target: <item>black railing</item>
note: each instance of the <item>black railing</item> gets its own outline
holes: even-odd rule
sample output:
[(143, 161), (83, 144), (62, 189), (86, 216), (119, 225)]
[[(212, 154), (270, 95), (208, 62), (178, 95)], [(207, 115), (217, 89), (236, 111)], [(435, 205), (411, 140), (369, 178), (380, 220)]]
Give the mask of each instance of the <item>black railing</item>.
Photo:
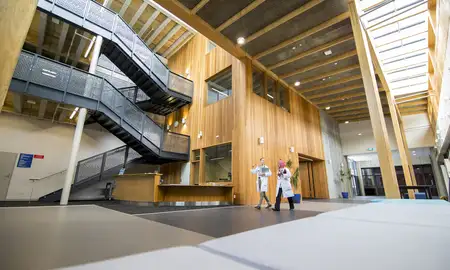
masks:
[(101, 36), (118, 44), (124, 53), (136, 62), (143, 71), (149, 75), (151, 73), (155, 75), (159, 81), (165, 85), (168, 89), (186, 96), (192, 98), (193, 94), (193, 81), (171, 72), (164, 63), (163, 64), (156, 54), (148, 48), (146, 44), (122, 18), (113, 11), (101, 5), (95, 1), (87, 0), (38, 0), (38, 8), (57, 15), (81, 27)]
[[(50, 59), (38, 55), (23, 51), (20, 56), (14, 73), (13, 78), (22, 82), (23, 84), (11, 90), (37, 96), (63, 103), (66, 103), (104, 113), (114, 122), (121, 127), (147, 147), (157, 154), (161, 155), (161, 151), (165, 151), (161, 146), (164, 141), (165, 134), (171, 138), (166, 141), (171, 141), (168, 152), (188, 154), (188, 148), (185, 152), (185, 141), (190, 139), (179, 136), (174, 136), (170, 133), (167, 133), (143, 111), (106, 80), (100, 77)], [(179, 137), (180, 142), (171, 142)], [(32, 86), (42, 86), (43, 88), (38, 88)], [(179, 149), (173, 147), (179, 145)]]

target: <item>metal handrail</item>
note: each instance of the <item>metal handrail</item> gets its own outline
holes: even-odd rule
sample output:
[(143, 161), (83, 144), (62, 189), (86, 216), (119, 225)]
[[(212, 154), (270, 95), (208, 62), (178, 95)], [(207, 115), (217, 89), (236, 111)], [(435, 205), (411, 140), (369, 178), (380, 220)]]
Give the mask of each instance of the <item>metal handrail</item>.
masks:
[[(60, 13), (67, 14), (77, 17), (72, 20), (65, 18), (73, 23), (114, 42), (115, 36), (120, 42), (116, 44), (123, 48), (125, 53), (129, 55), (131, 58), (136, 57), (139, 61), (138, 65), (142, 64), (148, 72), (153, 73), (158, 81), (168, 88), (170, 74), (174, 74), (157, 56), (128, 24), (121, 16), (110, 9), (92, 0), (71, 0), (69, 3), (58, 0), (38, 0), (38, 8), (54, 13), (57, 6), (59, 15), (65, 17)], [(153, 59), (157, 59), (158, 63), (164, 67), (167, 78), (161, 78), (159, 73), (158, 75), (153, 67)], [(94, 8), (107, 15), (92, 16), (91, 9)], [(137, 47), (141, 50), (145, 48), (148, 52), (143, 51), (143, 54), (136, 53)], [(183, 76), (176, 74), (178, 76), (192, 84), (193, 82)], [(119, 27), (125, 26), (127, 30), (121, 32)], [(152, 56), (143, 60), (142, 55), (148, 55)], [(170, 90), (186, 95), (173, 89)], [(122, 23), (118, 23), (120, 19)], [(72, 9), (69, 7), (76, 7)], [(193, 88), (192, 85), (191, 94)]]
[[(15, 78), (26, 82), (30, 82), (39, 86), (43, 83), (35, 80), (31, 74), (36, 71), (35, 67), (38, 63), (45, 66), (46, 62), (38, 62), (38, 59), (42, 59), (51, 63), (49, 68), (57, 69), (59, 67), (64, 67), (67, 69), (59, 68), (60, 74), (53, 71), (45, 70), (43, 66), (38, 72), (43, 74), (49, 76), (48, 72), (54, 72), (55, 75), (51, 75), (44, 86), (63, 92), (65, 97), (67, 93), (89, 99), (97, 102), (97, 111), (100, 103), (110, 109), (112, 113), (116, 114), (120, 118), (121, 124), (123, 120), (140, 135), (140, 141), (144, 136), (148, 142), (158, 149), (160, 155), (161, 149), (161, 143), (163, 142), (166, 132), (151, 118), (135, 104), (128, 99), (123, 93), (116, 88), (107, 80), (97, 75), (88, 73), (82, 70), (76, 68), (42, 56), (28, 52), (23, 51), (21, 56), (24, 60), (18, 64), (19, 70), (19, 75), (14, 74)], [(82, 75), (82, 83), (87, 84), (89, 78), (96, 78), (102, 82), (100, 88), (90, 88), (98, 91), (92, 92), (88, 96), (69, 90), (69, 84), (76, 82), (77, 78), (71, 78), (75, 70)], [(107, 86), (114, 94), (109, 99), (105, 99), (104, 92)], [(145, 134), (146, 128), (150, 128), (152, 136), (148, 138)], [(20, 73), (20, 68), (29, 68), (26, 75)], [(127, 114), (126, 107), (133, 109), (134, 114)], [(116, 103), (117, 95), (123, 99)], [(158, 143), (153, 136), (158, 136), (160, 140)], [(50, 66), (53, 64), (58, 65), (58, 67)], [(59, 83), (61, 85), (51, 85)], [(94, 92), (95, 96), (92, 95)]]

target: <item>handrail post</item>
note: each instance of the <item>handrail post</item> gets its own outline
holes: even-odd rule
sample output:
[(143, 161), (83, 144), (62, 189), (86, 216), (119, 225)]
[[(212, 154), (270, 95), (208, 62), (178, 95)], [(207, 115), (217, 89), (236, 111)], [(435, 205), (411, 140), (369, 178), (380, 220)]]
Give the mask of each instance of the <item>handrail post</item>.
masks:
[(99, 183), (102, 180), (105, 166), (106, 161), (107, 157), (107, 152), (106, 152), (103, 154), (101, 168), (100, 168)]

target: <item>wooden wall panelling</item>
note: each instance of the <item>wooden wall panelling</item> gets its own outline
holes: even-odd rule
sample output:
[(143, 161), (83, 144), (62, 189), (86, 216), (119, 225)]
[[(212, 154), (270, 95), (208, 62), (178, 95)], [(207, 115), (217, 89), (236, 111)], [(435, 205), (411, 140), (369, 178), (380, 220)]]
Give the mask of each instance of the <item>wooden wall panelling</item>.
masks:
[(167, 184), (180, 184), (181, 182), (181, 173), (182, 167), (185, 162), (177, 162), (173, 163), (170, 163), (164, 164), (160, 166), (160, 172), (163, 176), (161, 178), (165, 181), (162, 183)]
[[(259, 163), (259, 158), (264, 157), (274, 174), (269, 180), (269, 196), (274, 202), (276, 194), (276, 174), (278, 159), (286, 160), (291, 159), (294, 165), (292, 171), (298, 166), (298, 153), (306, 155), (323, 160), (323, 149), (321, 135), (319, 111), (299, 95), (289, 91), (291, 114), (252, 92), (252, 63), (248, 58), (238, 59), (230, 56), (218, 46), (206, 55), (206, 48), (207, 40), (198, 33), (190, 42), (169, 59), (169, 67), (175, 72), (183, 74), (188, 67), (195, 86), (193, 102), (190, 108), (187, 123), (190, 136), (192, 149), (199, 149), (229, 141), (232, 141), (232, 168), (234, 191), (236, 195), (235, 204), (255, 204), (259, 197), (256, 191), (255, 176), (250, 173), (250, 169), (253, 164)], [(205, 107), (207, 94), (205, 80), (232, 64), (232, 84), (233, 92), (231, 97)], [(325, 167), (322, 173), (317, 173), (321, 179), (322, 183), (326, 183)], [(258, 137), (264, 137), (265, 141), (262, 145), (258, 144)], [(203, 133), (201, 140), (197, 136), (200, 129)], [(200, 162), (200, 171), (204, 173), (204, 165)], [(289, 152), (290, 146), (294, 147), (294, 153)]]

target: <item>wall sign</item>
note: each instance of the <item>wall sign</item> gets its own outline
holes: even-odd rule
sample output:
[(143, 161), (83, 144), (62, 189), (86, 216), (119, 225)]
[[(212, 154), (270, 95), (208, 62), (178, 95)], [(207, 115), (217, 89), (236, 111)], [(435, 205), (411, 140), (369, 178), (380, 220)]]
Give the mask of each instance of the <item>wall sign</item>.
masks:
[(44, 155), (40, 155), (36, 154), (34, 156), (35, 159), (44, 159)]
[(18, 160), (17, 167), (22, 168), (31, 168), (32, 163), (34, 155), (32, 154), (30, 154), (20, 153), (19, 159)]

